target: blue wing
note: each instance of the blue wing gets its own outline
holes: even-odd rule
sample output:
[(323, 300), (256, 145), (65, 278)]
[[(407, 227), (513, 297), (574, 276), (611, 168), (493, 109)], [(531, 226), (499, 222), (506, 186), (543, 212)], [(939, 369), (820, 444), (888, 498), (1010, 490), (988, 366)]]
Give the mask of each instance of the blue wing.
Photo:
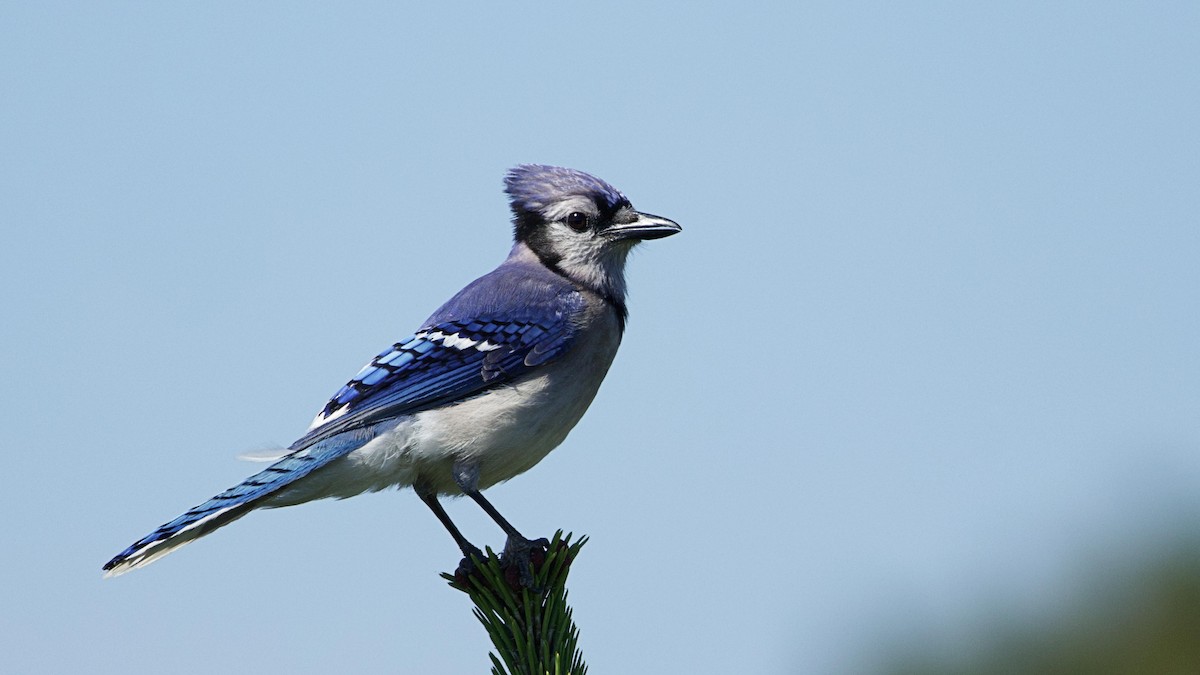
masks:
[(444, 321), (427, 325), (414, 335), (393, 345), (379, 354), (332, 397), (315, 421), (311, 431), (290, 447), (295, 450), (343, 432), (466, 398), (511, 381), (537, 367), (553, 360), (569, 349), (577, 332), (572, 311), (582, 304), (582, 299), (573, 294), (571, 306), (564, 306), (555, 311), (525, 311), (518, 315), (482, 317), (476, 319)]

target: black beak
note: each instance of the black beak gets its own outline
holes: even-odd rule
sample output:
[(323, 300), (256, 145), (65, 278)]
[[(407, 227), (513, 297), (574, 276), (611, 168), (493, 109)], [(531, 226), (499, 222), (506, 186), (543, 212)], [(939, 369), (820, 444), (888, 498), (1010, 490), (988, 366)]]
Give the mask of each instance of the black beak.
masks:
[(666, 218), (645, 213), (637, 212), (637, 219), (629, 223), (618, 224), (608, 228), (607, 233), (619, 239), (649, 240), (666, 237), (680, 232), (682, 228), (676, 223)]

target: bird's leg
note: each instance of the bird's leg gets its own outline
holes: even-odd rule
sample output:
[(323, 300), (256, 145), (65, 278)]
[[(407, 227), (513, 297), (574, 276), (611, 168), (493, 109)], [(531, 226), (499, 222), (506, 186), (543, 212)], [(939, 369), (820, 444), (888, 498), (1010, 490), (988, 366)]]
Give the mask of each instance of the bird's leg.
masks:
[(465, 493), (470, 497), (504, 530), (507, 535), (505, 546), (501, 558), (504, 565), (515, 565), (519, 582), (522, 586), (535, 590), (531, 562), (535, 556), (546, 553), (550, 544), (548, 540), (544, 538), (533, 540), (527, 539), (512, 526), (478, 490), (472, 490)]
[(549, 549), (549, 541), (544, 538), (530, 540), (520, 534), (477, 489), (479, 470), (478, 465), (467, 465), (458, 462), (454, 467), (454, 478), (461, 490), (471, 498), (500, 526), (507, 536), (501, 560), (507, 565), (515, 565), (520, 585), (533, 589), (534, 583), (531, 565), (531, 558), (538, 553), (544, 554)]
[(454, 539), (464, 556), (455, 574), (456, 578), (460, 573), (471, 574), (475, 569), (474, 559), (482, 561), (486, 559), (482, 551), (470, 543), (455, 525), (437, 499), (435, 491), (423, 485), (419, 484), (414, 488), (420, 498), (428, 506)]

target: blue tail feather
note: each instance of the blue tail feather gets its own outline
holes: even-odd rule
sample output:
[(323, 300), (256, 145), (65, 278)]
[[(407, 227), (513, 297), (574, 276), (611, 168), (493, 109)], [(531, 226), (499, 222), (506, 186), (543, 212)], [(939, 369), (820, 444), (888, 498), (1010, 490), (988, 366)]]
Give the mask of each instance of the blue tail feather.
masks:
[(364, 445), (388, 427), (394, 426), (394, 422), (387, 422), (360, 429), (342, 433), (307, 447), (294, 448), (291, 453), (239, 484), (224, 491), (158, 528), (133, 544), (103, 566), (107, 576), (118, 575), (151, 562), (180, 546), (204, 535), (262, 506), (267, 497), (318, 469)]

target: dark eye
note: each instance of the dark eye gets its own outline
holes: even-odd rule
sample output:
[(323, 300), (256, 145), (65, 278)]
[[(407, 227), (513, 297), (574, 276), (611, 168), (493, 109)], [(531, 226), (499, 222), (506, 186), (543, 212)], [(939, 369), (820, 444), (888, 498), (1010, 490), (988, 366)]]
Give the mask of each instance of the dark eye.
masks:
[(577, 232), (581, 232), (587, 229), (588, 225), (588, 219), (587, 215), (581, 212), (572, 212), (566, 217), (565, 221), (568, 226)]

